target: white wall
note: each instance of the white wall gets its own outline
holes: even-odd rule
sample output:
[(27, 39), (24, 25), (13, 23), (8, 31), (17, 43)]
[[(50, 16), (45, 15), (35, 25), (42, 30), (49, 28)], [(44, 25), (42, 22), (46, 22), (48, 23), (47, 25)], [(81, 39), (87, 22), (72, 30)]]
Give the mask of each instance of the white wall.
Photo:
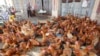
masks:
[(60, 0), (52, 0), (52, 16), (54, 17), (58, 17), (60, 12)]
[(91, 16), (91, 20), (96, 20), (96, 13), (100, 0), (95, 0), (95, 4), (94, 4)]
[(5, 0), (5, 2), (8, 7), (13, 6), (13, 1), (11, 0)]
[(13, 4), (12, 0), (0, 0), (0, 5), (3, 5), (12, 6)]
[(0, 5), (5, 5), (5, 1), (4, 0), (0, 0)]

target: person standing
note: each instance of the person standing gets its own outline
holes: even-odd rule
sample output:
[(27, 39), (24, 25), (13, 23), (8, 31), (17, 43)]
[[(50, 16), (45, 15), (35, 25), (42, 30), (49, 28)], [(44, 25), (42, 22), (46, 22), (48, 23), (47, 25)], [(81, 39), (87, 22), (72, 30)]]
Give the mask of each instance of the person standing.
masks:
[(13, 16), (16, 17), (15, 14), (16, 12), (14, 7), (11, 7), (10, 12), (11, 10), (11, 15), (15, 15)]
[(27, 14), (29, 18), (31, 15), (31, 7), (30, 3), (28, 3), (27, 8)]

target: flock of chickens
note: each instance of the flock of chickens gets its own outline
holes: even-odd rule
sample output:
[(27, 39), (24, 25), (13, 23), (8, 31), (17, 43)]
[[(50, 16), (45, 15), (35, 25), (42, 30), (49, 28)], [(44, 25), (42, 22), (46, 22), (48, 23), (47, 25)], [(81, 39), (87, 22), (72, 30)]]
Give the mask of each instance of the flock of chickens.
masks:
[[(9, 21), (5, 22), (3, 26), (0, 27), (0, 42), (4, 44), (3, 45), (2, 49), (0, 49), (0, 55), (3, 56), (27, 56), (25, 55), (27, 51), (29, 51), (33, 48), (39, 46), (37, 47), (42, 47), (41, 50), (40, 56), (97, 56), (96, 52), (97, 53), (100, 52), (100, 49), (96, 50), (95, 47), (99, 41), (100, 33), (100, 25), (99, 27), (95, 21), (91, 21), (88, 17), (81, 18), (70, 15), (67, 15), (69, 16), (55, 18), (52, 22), (48, 21), (45, 23), (40, 23), (39, 21), (37, 25), (36, 23), (36, 25), (32, 23), (28, 20), (15, 21), (11, 22)], [(40, 36), (42, 38), (41, 41), (39, 41), (36, 39)]]

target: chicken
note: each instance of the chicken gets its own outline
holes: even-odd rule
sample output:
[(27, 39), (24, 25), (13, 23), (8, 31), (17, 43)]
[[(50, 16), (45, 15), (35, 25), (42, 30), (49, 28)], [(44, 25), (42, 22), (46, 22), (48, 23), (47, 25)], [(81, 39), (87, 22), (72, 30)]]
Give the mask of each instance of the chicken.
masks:
[(26, 48), (27, 50), (31, 50), (33, 47), (31, 41), (28, 41), (27, 45), (26, 43)]
[(27, 46), (26, 42), (21, 42), (19, 45), (20, 50), (22, 50), (22, 52), (26, 52), (27, 50), (26, 46)]
[(40, 54), (40, 56), (46, 56), (46, 51), (44, 50), (42, 50)]
[(34, 31), (32, 27), (31, 28), (30, 23), (26, 23), (28, 24), (24, 24), (21, 28), (21, 33), (27, 36), (33, 36), (34, 35)]
[(60, 27), (65, 27), (67, 24), (66, 25), (67, 21), (66, 20), (63, 22), (61, 22)]
[(93, 52), (89, 52), (89, 56), (97, 56), (97, 54)]
[(0, 55), (5, 56), (12, 56), (16, 54), (16, 49), (12, 47), (13, 48), (5, 49), (1, 49), (0, 51)]
[(33, 39), (29, 39), (30, 43), (31, 44), (33, 45), (31, 46), (39, 46), (40, 44), (37, 40), (32, 38)]
[(99, 40), (98, 36), (95, 36), (92, 40), (91, 38), (92, 42), (91, 45), (92, 43), (95, 47), (99, 41)]
[(70, 40), (71, 38), (72, 40), (73, 36), (70, 32), (70, 29), (67, 34), (67, 36)]
[(84, 35), (82, 37), (78, 37), (80, 44), (81, 45), (86, 46), (87, 45), (86, 42), (86, 37), (88, 36)]
[(72, 35), (68, 30), (67, 36), (70, 42), (73, 43), (77, 40), (77, 37)]
[(8, 35), (9, 31), (8, 33), (8, 29), (3, 29), (3, 33), (4, 35)]
[(60, 56), (71, 56), (72, 55), (72, 51), (70, 47), (70, 43), (68, 42), (67, 41), (64, 47), (63, 54)]
[(48, 49), (50, 52), (52, 56), (58, 56), (57, 51), (54, 47), (54, 45), (50, 45), (48, 48)]
[(8, 46), (12, 44), (12, 40), (10, 38), (6, 38), (6, 39), (3, 46), (4, 49), (10, 47)]
[(23, 54), (21, 55), (19, 56), (28, 56), (30, 55)]
[(7, 43), (5, 43), (2, 48), (5, 49), (9, 47), (9, 44)]
[(45, 34), (42, 30), (41, 32), (42, 36), (42, 40), (43, 42), (46, 38)]
[(0, 26), (0, 34), (3, 34), (3, 27)]
[(90, 46), (87, 46), (81, 49), (83, 50), (79, 51), (83, 54), (82, 55), (94, 56), (98, 56), (96, 54), (95, 48), (94, 50), (93, 45), (88, 45)]
[(6, 51), (5, 55), (10, 56), (12, 56), (14, 54), (14, 50), (12, 49), (10, 49)]
[[(95, 53), (91, 51), (93, 49), (93, 45), (92, 45), (85, 47), (81, 47), (79, 43), (77, 42), (75, 42), (74, 50), (74, 54), (77, 56), (87, 56), (85, 55), (91, 56), (91, 54), (95, 55), (97, 55)], [(90, 54), (88, 54), (89, 52)]]
[(78, 41), (76, 41), (74, 47), (74, 51), (73, 51), (75, 55), (76, 56), (85, 56), (83, 55), (82, 54), (80, 48), (80, 43), (79, 45)]
[(0, 49), (0, 56), (4, 56), (6, 51), (5, 49)]
[(51, 27), (51, 23), (52, 22), (48, 21), (46, 22), (46, 26), (50, 28)]
[(50, 52), (47, 47), (43, 48), (42, 49), (42, 50), (40, 54), (40, 56), (46, 56), (50, 55)]
[(47, 45), (45, 44), (49, 41), (46, 39), (48, 39), (46, 35), (49, 35), (49, 33), (46, 34), (42, 31), (41, 30), (42, 36), (42, 41), (41, 45)]

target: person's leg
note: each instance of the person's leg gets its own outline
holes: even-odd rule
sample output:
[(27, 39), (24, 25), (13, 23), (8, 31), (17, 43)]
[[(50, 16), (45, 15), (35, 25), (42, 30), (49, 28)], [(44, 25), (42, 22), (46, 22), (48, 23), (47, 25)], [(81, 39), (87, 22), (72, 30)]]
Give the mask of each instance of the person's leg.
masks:
[(27, 12), (28, 17), (30, 17), (30, 13), (28, 9)]
[(34, 16), (37, 16), (35, 14), (35, 10), (33, 10)]
[(30, 9), (30, 17), (32, 17), (32, 11)]

